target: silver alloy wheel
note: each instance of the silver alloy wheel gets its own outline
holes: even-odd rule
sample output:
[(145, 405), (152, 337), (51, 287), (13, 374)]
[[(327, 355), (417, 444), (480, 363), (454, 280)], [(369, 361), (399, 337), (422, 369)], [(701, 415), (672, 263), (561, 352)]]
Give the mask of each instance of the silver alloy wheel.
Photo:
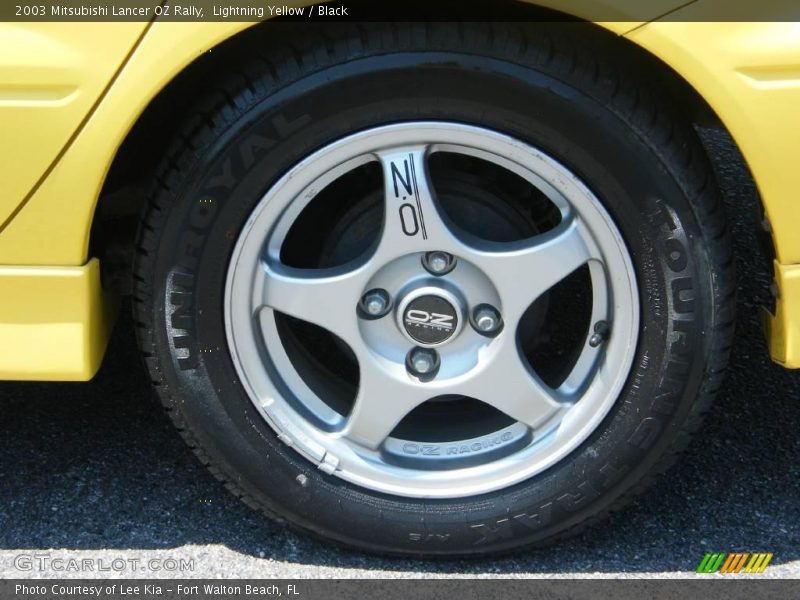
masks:
[[(565, 457), (594, 431), (615, 402), (629, 374), (638, 338), (639, 300), (633, 267), (621, 234), (597, 198), (575, 175), (543, 152), (503, 134), (476, 127), (446, 122), (414, 122), (377, 127), (334, 142), (297, 164), (266, 193), (243, 228), (232, 255), (225, 292), (225, 320), (228, 343), (237, 372), (252, 401), (280, 439), (325, 471), (364, 487), (398, 496), (448, 498), (470, 496), (508, 487), (543, 471)], [(514, 173), (542, 191), (559, 210), (562, 221), (551, 231), (514, 243), (487, 242), (457, 231), (438, 207), (426, 162), (436, 152), (463, 154), (493, 163)], [(292, 225), (311, 200), (332, 181), (372, 160), (380, 163), (384, 177), (384, 225), (377, 245), (368, 257), (337, 268), (301, 269), (281, 263), (281, 248)], [(610, 331), (598, 345), (595, 329), (589, 328), (571, 372), (556, 389), (550, 389), (521, 356), (516, 333), (521, 317), (534, 301), (582, 265), (588, 265), (591, 282), (591, 323), (609, 323)], [(345, 416), (336, 411), (305, 382), (291, 360), (278, 331), (278, 313), (327, 329), (349, 347), (358, 363), (359, 385), (351, 412)], [(446, 395), (461, 395), (480, 400), (509, 416), (515, 423), (476, 438), (420, 442), (391, 436), (399, 422), (422, 403)], [(407, 367), (407, 354), (420, 343), (409, 327), (439, 328), (433, 343), (422, 344), (438, 353), (440, 364), (433, 380), (415, 377)], [(386, 289), (392, 300), (392, 312), (382, 318), (366, 318), (357, 307), (365, 292)], [(469, 326), (471, 311), (482, 304), (497, 309), (504, 326), (490, 337)], [(455, 256), (456, 268), (439, 278), (421, 266), (424, 255), (432, 250)], [(413, 315), (407, 309), (414, 302), (422, 303)]]

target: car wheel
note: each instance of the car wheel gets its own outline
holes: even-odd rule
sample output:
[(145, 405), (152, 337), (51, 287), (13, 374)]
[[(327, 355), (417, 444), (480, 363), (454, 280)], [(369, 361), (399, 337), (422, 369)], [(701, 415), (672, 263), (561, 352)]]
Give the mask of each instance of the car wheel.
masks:
[(134, 303), (140, 343), (153, 381), (170, 415), (202, 460), (245, 502), (296, 528), (348, 546), (392, 554), (455, 555), (504, 551), (568, 535), (622, 504), (672, 461), (720, 385), (732, 333), (733, 291), (729, 237), (710, 168), (695, 133), (662, 88), (590, 27), (373, 24), (325, 28), (325, 40), (309, 29), (290, 31), (292, 41), (250, 61), (201, 100), (164, 161), (139, 232)]

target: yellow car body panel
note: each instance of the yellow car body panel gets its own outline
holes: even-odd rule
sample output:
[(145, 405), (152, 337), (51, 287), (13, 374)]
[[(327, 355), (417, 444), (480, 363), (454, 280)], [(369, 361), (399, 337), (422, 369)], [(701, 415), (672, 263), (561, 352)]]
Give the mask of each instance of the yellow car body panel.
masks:
[(776, 301), (776, 309), (774, 315), (765, 311), (763, 315), (769, 350), (773, 359), (787, 368), (800, 368), (800, 311), (797, 306), (800, 301), (800, 265), (782, 265), (776, 261), (774, 265), (775, 278), (779, 285), (780, 293)]
[(773, 230), (777, 260), (784, 264), (800, 264), (800, 236), (796, 234), (800, 220), (800, 171), (797, 167), (797, 158), (800, 151), (800, 120), (798, 110), (800, 106), (800, 22), (751, 23), (658, 22), (648, 24), (630, 33), (627, 37), (666, 61), (691, 84), (719, 115), (741, 150), (753, 174)]
[[(150, 101), (177, 75), (196, 58), (226, 39), (253, 25), (249, 22), (177, 22), (156, 21), (151, 27), (102, 100), (42, 183), (30, 198), (17, 197), (17, 203), (23, 203), (13, 221), (0, 225), (0, 264), (51, 265), (79, 265), (87, 259), (89, 237), (95, 206), (105, 178), (117, 150)], [(629, 0), (537, 0), (536, 4), (559, 9), (586, 19), (595, 13), (618, 17), (622, 20), (601, 23), (605, 28), (620, 34), (642, 25), (645, 17), (654, 18), (681, 4), (680, 0), (656, 0), (643, 9), (640, 2)], [(89, 37), (107, 24), (85, 24), (87, 35), (77, 25), (72, 25), (74, 38)], [(289, 6), (304, 6), (312, 2), (285, 2)], [(31, 244), (32, 235), (38, 240)], [(3, 119), (0, 107), (0, 126)]]
[(46, 173), (93, 107), (146, 28), (147, 23), (109, 23), (97, 28), (91, 35), (86, 35), (80, 25), (65, 23), (0, 23), (0, 183), (0, 225), (13, 217), (15, 210)]
[[(15, 192), (2, 191), (0, 210), (14, 216), (0, 228), (0, 266), (0, 289), (16, 298), (0, 302), (0, 379), (88, 379), (98, 367), (108, 335), (109, 301), (102, 295), (98, 264), (88, 256), (89, 237), (98, 196), (117, 150), (152, 98), (197, 57), (253, 23), (217, 22), (180, 23), (154, 22), (142, 37), (134, 35), (136, 28), (147, 29), (147, 23), (128, 23), (129, 49), (109, 72), (85, 115), (63, 113), (60, 129), (67, 137), (53, 143), (52, 163), (7, 174)], [(776, 275), (781, 291), (776, 315), (767, 320), (772, 357), (788, 366), (800, 367), (800, 266), (800, 236), (792, 235), (800, 219), (797, 197), (800, 171), (791, 161), (800, 147), (800, 123), (795, 114), (800, 102), (800, 31), (794, 23), (646, 22), (683, 4), (672, 0), (655, 2), (650, 17), (623, 11), (619, 20), (599, 24), (637, 43), (677, 71), (708, 101), (736, 140), (753, 172), (772, 224), (777, 255)], [(61, 28), (57, 42), (83, 49), (100, 45), (100, 32), (110, 24), (87, 24)], [(28, 144), (48, 137), (48, 132), (31, 128)], [(9, 120), (0, 86), (0, 128)], [(0, 159), (15, 152), (4, 139), (0, 145)], [(575, 0), (572, 13), (580, 16), (586, 2)], [(46, 36), (44, 23), (25, 30)], [(536, 3), (564, 8), (564, 3), (544, 0)], [(108, 43), (117, 49), (125, 45), (118, 40)], [(40, 345), (50, 337), (59, 344)], [(61, 305), (45, 300), (57, 297)]]
[(115, 305), (114, 298), (104, 295), (100, 283), (100, 269), (98, 259), (92, 259), (86, 265), (77, 267), (0, 267), (0, 375), (0, 379), (51, 380), (88, 380), (95, 374), (101, 362), (108, 341)]
[[(106, 174), (121, 143), (154, 96), (199, 55), (238, 32), (252, 25), (252, 23), (154, 23), (98, 106), (44, 181), (11, 222), (0, 231), (0, 264), (45, 265), (82, 265), (88, 258), (89, 236), (95, 208)], [(97, 24), (83, 25), (91, 31), (102, 26)]]
[[(798, 165), (800, 144), (800, 22), (713, 22), (689, 21), (711, 16), (701, 3), (687, 8), (680, 16), (685, 22), (669, 21), (650, 23), (631, 32), (627, 37), (671, 65), (712, 107), (730, 132), (744, 156), (757, 185), (771, 230), (776, 256), (774, 273), (778, 291), (775, 315), (766, 314), (765, 323), (772, 359), (789, 368), (800, 368), (800, 210), (800, 169)], [(771, 2), (773, 8), (781, 3)]]

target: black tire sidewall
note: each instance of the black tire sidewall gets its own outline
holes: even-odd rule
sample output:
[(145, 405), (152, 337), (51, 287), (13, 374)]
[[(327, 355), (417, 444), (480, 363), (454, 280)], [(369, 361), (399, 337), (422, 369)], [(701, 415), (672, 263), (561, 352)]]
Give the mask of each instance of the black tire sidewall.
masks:
[[(533, 69), (490, 58), (449, 53), (407, 53), (356, 60), (303, 78), (220, 120), (206, 144), (193, 152), (163, 218), (152, 273), (154, 337), (175, 409), (217, 468), (258, 505), (301, 528), (361, 548), (394, 553), (449, 554), (498, 551), (551, 538), (603, 511), (639, 482), (658, 461), (687, 416), (703, 382), (709, 345), (702, 334), (713, 309), (708, 253), (681, 174), (636, 125), (592, 95)], [(381, 125), (416, 120), (446, 120), (481, 126), (516, 137), (546, 152), (578, 175), (599, 197), (616, 222), (630, 250), (639, 283), (642, 312), (639, 344), (626, 388), (601, 425), (572, 455), (543, 473), (512, 487), (472, 498), (429, 500), (393, 497), (361, 488), (322, 472), (277, 439), (244, 390), (228, 352), (223, 314), (224, 292), (230, 257), (242, 226), (269, 187), (292, 166), (320, 147), (354, 132)]]

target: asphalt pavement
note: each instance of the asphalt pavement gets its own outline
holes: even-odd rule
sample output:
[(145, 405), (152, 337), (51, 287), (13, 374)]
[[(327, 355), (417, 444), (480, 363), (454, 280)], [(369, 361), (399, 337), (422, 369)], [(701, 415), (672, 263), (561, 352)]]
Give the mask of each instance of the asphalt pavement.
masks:
[(759, 305), (768, 297), (769, 273), (757, 258), (754, 220), (755, 194), (738, 157), (723, 138), (710, 135), (733, 223), (740, 279), (736, 344), (727, 381), (703, 427), (677, 465), (635, 502), (580, 536), (554, 546), (502, 559), (426, 562), (380, 558), (338, 550), (288, 532), (240, 503), (203, 469), (172, 428), (149, 389), (135, 346), (130, 318), (121, 318), (101, 372), (91, 384), (1, 383), (0, 392), (0, 577), (104, 576), (263, 577), (562, 577), (566, 576), (683, 577), (692, 573), (706, 552), (774, 552), (774, 558), (763, 576), (800, 578), (800, 374), (783, 370), (768, 359), (759, 319)]

